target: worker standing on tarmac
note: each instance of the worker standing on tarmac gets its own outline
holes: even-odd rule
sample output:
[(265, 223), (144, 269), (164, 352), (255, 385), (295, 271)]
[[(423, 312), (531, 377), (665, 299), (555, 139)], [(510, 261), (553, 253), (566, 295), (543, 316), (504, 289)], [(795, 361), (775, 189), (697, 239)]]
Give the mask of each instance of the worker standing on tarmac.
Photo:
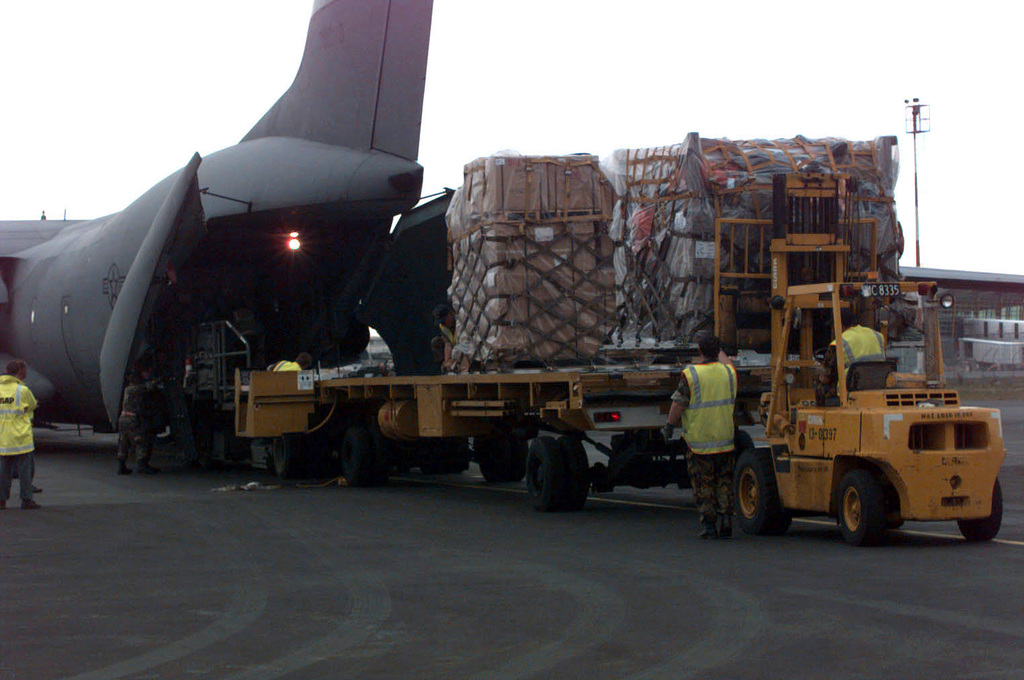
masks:
[(275, 372), (295, 371), (306, 370), (312, 366), (312, 357), (309, 353), (303, 352), (298, 355), (294, 361), (283, 360), (270, 365), (267, 370)]
[(7, 364), (6, 373), (0, 377), (0, 510), (5, 509), (10, 495), (13, 471), (17, 468), (22, 509), (37, 509), (41, 507), (33, 500), (34, 454), (34, 445), (32, 429), (32, 420), (37, 403), (31, 391), (23, 382), (27, 374), (25, 361), (13, 360)]
[(709, 332), (698, 338), (699, 362), (685, 367), (677, 389), (673, 394), (666, 425), (661, 429), (666, 441), (670, 440), (677, 422), (682, 422), (684, 438), (688, 446), (687, 469), (701, 517), (700, 538), (729, 538), (732, 534), (733, 492), (733, 473), (736, 458), (734, 441), (735, 433), (733, 414), (737, 391), (737, 374), (732, 362), (722, 350), (720, 340)]
[[(857, 363), (869, 361), (880, 361), (885, 359), (884, 339), (881, 333), (857, 323), (853, 310), (844, 307), (841, 311), (841, 321), (843, 329), (841, 337), (846, 369)], [(828, 399), (837, 397), (838, 371), (836, 353), (836, 344), (834, 339), (830, 344), (825, 357), (824, 368), (819, 377), (819, 382), (816, 388), (817, 405), (825, 405)]]
[(118, 421), (118, 449), (117, 453), (118, 465), (117, 475), (127, 475), (132, 473), (132, 469), (127, 467), (128, 456), (133, 452), (138, 463), (140, 472), (144, 474), (156, 474), (160, 470), (150, 465), (155, 434), (151, 425), (151, 391), (156, 387), (150, 379), (150, 371), (145, 368), (137, 368), (129, 374), (128, 384), (123, 392), (122, 408)]

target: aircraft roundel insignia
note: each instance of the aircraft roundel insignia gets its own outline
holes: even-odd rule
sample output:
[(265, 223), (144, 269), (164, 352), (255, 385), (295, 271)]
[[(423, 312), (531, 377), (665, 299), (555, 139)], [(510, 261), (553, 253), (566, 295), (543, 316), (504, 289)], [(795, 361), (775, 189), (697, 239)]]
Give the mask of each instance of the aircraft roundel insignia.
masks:
[(108, 272), (107, 277), (103, 279), (103, 293), (107, 298), (112, 309), (115, 305), (120, 291), (125, 279), (125, 275), (120, 273), (116, 263), (110, 265)]

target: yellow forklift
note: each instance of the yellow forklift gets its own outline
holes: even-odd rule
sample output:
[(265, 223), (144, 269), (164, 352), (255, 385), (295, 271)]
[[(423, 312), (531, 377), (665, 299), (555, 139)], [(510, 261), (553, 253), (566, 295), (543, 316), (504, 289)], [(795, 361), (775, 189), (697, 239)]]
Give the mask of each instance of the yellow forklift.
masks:
[[(1002, 496), (997, 475), (1006, 455), (999, 410), (962, 406), (957, 392), (945, 386), (937, 311), (952, 304), (951, 298), (937, 299), (936, 284), (879, 281), (873, 257), (859, 268), (849, 268), (851, 231), (828, 221), (827, 215), (839, 215), (849, 179), (838, 175), (782, 175), (776, 178), (774, 238), (771, 243), (771, 390), (762, 396), (760, 408), (768, 446), (746, 446), (738, 458), (735, 477), (738, 523), (747, 534), (783, 534), (795, 516), (820, 515), (835, 517), (848, 544), (874, 545), (905, 521), (957, 521), (961, 533), (968, 541), (986, 541), (998, 535), (1002, 515)], [(843, 348), (841, 309), (852, 310), (860, 324), (887, 332), (890, 322), (912, 317), (909, 333), (917, 339), (897, 357), (889, 350), (884, 360), (850, 362)], [(823, 395), (820, 386), (825, 352), (835, 354), (834, 394)]]

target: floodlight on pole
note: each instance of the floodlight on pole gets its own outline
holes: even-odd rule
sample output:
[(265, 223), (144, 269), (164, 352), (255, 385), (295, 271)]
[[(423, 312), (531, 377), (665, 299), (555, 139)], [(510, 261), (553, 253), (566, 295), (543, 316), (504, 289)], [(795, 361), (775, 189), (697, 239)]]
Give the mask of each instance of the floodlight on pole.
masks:
[(906, 118), (906, 132), (913, 135), (914, 163), (915, 225), (916, 265), (919, 269), (921, 265), (920, 252), (919, 213), (918, 190), (917, 151), (917, 135), (930, 131), (930, 105), (921, 104), (918, 97), (911, 100), (905, 100)]

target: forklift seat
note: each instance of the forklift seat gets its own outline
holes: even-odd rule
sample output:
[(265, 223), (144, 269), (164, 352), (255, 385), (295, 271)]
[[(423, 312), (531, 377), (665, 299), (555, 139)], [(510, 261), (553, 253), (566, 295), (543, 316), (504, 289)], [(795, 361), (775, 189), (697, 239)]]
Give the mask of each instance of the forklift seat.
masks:
[(885, 389), (889, 374), (896, 373), (897, 359), (859, 362), (848, 367), (846, 378), (848, 391)]

